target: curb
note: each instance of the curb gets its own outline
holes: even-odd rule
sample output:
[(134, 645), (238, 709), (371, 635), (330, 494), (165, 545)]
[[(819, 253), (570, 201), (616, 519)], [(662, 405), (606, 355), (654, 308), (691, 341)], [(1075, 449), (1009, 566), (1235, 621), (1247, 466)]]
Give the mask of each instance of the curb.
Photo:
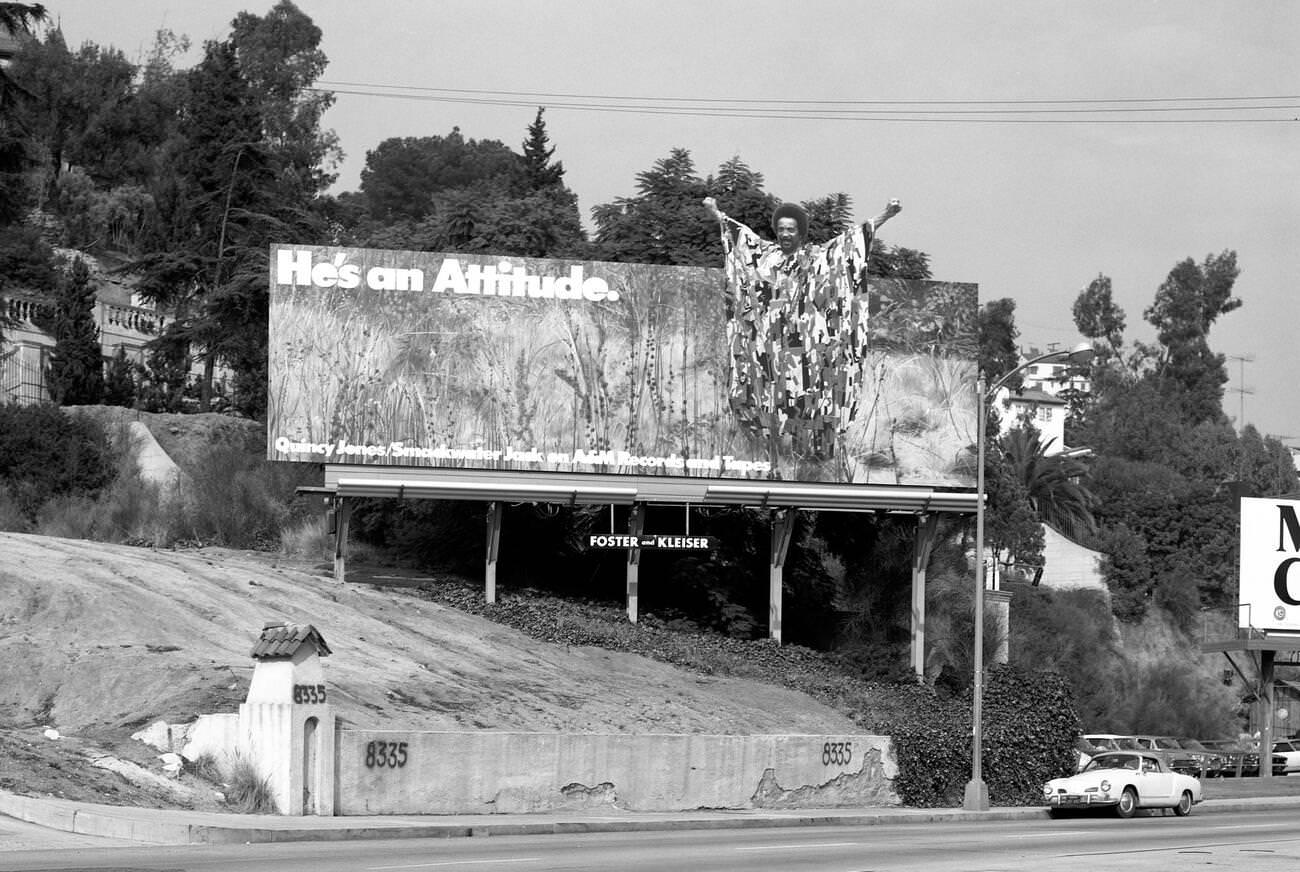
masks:
[[(516, 817), (498, 822), (485, 820), (433, 823), (403, 821), (322, 827), (305, 825), (311, 818), (286, 818), (270, 824), (264, 816), (243, 825), (237, 816), (99, 805), (21, 796), (0, 791), (0, 813), (48, 828), (77, 834), (165, 845), (354, 841), (363, 840), (635, 832), (943, 823), (961, 821), (1045, 819), (1047, 810), (1040, 806), (995, 808), (981, 813), (955, 809), (894, 809), (875, 811), (828, 813), (824, 810), (765, 812), (743, 816), (692, 815), (688, 812), (679, 817), (526, 820)], [(1201, 813), (1223, 813), (1256, 809), (1300, 808), (1300, 796), (1207, 800), (1197, 807)], [(232, 818), (229, 823), (195, 822), (195, 818)]]

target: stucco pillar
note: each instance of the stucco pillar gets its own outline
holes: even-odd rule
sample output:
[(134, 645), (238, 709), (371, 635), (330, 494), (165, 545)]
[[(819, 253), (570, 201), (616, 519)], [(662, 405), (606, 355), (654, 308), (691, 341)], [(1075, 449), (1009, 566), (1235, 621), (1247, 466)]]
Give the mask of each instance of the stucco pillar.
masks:
[(984, 595), (987, 612), (993, 615), (996, 628), (995, 634), (996, 648), (992, 659), (994, 663), (1006, 664), (1009, 660), (1009, 637), (1010, 633), (1009, 610), (1012, 595), (1010, 591), (999, 589), (994, 590), (985, 590)]
[(256, 665), (246, 701), (240, 706), (238, 723), (239, 749), (267, 782), (279, 813), (288, 815), (333, 815), (335, 811), (335, 740), (336, 718), (319, 658), (330, 653), (321, 635), (310, 625), (268, 623), (252, 652)]

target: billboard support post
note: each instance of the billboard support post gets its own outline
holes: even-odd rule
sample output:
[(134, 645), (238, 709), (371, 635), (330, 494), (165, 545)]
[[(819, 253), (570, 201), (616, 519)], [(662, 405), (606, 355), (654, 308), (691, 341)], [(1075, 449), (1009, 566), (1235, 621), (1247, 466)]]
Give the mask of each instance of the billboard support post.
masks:
[(348, 498), (335, 496), (335, 510), (334, 575), (334, 581), (341, 583), (345, 581), (346, 565), (346, 551), (349, 525), (353, 504)]
[(1261, 677), (1258, 695), (1258, 714), (1260, 726), (1259, 767), (1259, 778), (1272, 778), (1273, 717), (1274, 713), (1275, 683), (1275, 650), (1262, 650), (1260, 654), (1260, 667)]
[(769, 636), (779, 645), (782, 641), (783, 568), (792, 535), (797, 508), (792, 508), (771, 511), (771, 544), (769, 624)]
[(912, 591), (911, 648), (913, 668), (919, 682), (924, 682), (925, 654), (926, 581), (928, 565), (936, 537), (939, 516), (936, 512), (918, 515), (912, 567)]
[(496, 601), (496, 579), (500, 539), (503, 516), (504, 503), (500, 501), (489, 501), (486, 516), (487, 528), (487, 548), (485, 572), (485, 602), (493, 605)]
[[(626, 585), (626, 610), (629, 621), (634, 624), (638, 622), (639, 602), (639, 569), (640, 547), (632, 547), (627, 550)], [(638, 537), (644, 532), (646, 504), (642, 502), (635, 502), (629, 511), (628, 534), (633, 537)]]

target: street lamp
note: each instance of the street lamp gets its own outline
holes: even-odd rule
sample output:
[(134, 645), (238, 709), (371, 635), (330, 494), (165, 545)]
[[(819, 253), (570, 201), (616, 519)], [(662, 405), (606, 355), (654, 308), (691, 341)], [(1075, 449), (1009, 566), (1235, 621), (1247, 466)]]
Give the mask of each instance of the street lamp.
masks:
[(982, 777), (982, 713), (984, 678), (984, 609), (985, 569), (984, 561), (985, 451), (986, 408), (996, 394), (1012, 377), (1035, 364), (1051, 360), (1062, 360), (1078, 364), (1087, 364), (1094, 357), (1095, 351), (1089, 343), (1080, 343), (1070, 350), (1051, 352), (1026, 361), (999, 377), (991, 387), (986, 387), (985, 377), (981, 373), (977, 382), (977, 479), (974, 622), (974, 648), (972, 726), (972, 775), (965, 788), (963, 808), (972, 811), (986, 811), (989, 807), (988, 789)]

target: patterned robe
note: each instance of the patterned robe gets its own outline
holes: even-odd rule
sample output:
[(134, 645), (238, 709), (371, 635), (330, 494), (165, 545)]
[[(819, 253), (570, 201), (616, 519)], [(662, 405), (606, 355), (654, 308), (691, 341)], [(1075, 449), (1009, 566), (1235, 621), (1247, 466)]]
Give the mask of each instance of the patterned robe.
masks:
[(867, 346), (867, 310), (865, 275), (872, 225), (856, 225), (823, 246), (805, 245), (788, 258), (776, 244), (765, 241), (744, 225), (727, 218), (723, 223), (727, 283), (726, 310), (730, 364), (729, 401), (741, 424), (757, 435), (792, 434), (797, 449), (830, 456), (836, 435), (842, 434), (856, 413), (860, 384), (860, 364)]

